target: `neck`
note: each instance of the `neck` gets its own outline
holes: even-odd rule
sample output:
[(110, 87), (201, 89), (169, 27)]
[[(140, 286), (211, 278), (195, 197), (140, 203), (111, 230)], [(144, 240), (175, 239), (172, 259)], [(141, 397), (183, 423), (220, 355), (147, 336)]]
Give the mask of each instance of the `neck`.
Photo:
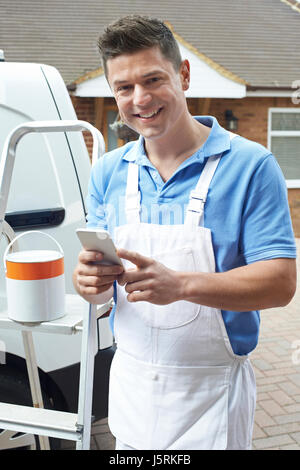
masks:
[(157, 139), (149, 140), (145, 139), (145, 148), (148, 158), (155, 166), (164, 164), (165, 163), (176, 163), (180, 164), (198, 150), (204, 143), (208, 137), (210, 132), (210, 128), (198, 122), (189, 113), (186, 120), (187, 121), (180, 126), (180, 131), (175, 127), (168, 134)]

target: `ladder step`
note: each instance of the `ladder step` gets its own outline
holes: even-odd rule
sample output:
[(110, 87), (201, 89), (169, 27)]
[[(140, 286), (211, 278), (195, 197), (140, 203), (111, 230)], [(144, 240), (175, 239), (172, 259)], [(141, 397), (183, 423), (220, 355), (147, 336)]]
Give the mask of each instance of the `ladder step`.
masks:
[(81, 439), (82, 433), (82, 429), (78, 428), (77, 423), (78, 415), (73, 413), (38, 408), (34, 408), (30, 406), (24, 406), (4, 403), (0, 403), (0, 429), (4, 429), (27, 433), (77, 441)]

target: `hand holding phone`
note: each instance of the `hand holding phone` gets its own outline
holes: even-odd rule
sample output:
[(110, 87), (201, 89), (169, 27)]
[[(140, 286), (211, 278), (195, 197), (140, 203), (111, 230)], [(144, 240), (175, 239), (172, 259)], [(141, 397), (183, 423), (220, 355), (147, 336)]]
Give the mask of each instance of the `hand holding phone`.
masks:
[(124, 266), (121, 260), (117, 255), (115, 246), (108, 232), (104, 230), (100, 229), (90, 229), (77, 229), (76, 232), (80, 240), (82, 245), (86, 250), (93, 251), (97, 251), (103, 253), (103, 259), (97, 263), (99, 264), (108, 265), (117, 265)]
[[(73, 275), (73, 279), (74, 285), (79, 294), (92, 303), (102, 303), (109, 300), (102, 298), (101, 302), (98, 295), (106, 293), (112, 295), (111, 289), (114, 282), (124, 270), (121, 259), (116, 255), (116, 250), (108, 232), (98, 229), (79, 229), (75, 231), (81, 242), (84, 249), (79, 255), (78, 263)], [(96, 261), (96, 252), (102, 253), (102, 260)]]

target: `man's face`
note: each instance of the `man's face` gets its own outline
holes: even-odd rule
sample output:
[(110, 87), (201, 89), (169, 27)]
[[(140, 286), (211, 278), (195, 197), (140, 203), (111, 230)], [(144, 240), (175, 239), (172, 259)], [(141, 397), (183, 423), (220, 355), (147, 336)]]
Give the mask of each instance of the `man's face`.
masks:
[(162, 55), (159, 46), (129, 54), (121, 55), (107, 61), (107, 69), (108, 81), (113, 91), (122, 120), (131, 128), (148, 139), (155, 139), (168, 136), (168, 131), (172, 136), (174, 132), (174, 126), (180, 128), (180, 118), (186, 110), (186, 101), (184, 93), (189, 84), (189, 66), (187, 61), (182, 62), (179, 72), (175, 71), (173, 64)]

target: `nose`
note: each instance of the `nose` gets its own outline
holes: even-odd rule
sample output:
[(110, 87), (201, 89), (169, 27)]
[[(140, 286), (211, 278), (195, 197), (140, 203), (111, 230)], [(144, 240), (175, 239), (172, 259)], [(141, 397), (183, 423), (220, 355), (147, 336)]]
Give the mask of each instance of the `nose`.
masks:
[(148, 104), (151, 100), (152, 98), (150, 92), (149, 94), (149, 90), (146, 90), (143, 86), (139, 85), (136, 85), (134, 89), (133, 102), (134, 105), (139, 106), (144, 106)]

